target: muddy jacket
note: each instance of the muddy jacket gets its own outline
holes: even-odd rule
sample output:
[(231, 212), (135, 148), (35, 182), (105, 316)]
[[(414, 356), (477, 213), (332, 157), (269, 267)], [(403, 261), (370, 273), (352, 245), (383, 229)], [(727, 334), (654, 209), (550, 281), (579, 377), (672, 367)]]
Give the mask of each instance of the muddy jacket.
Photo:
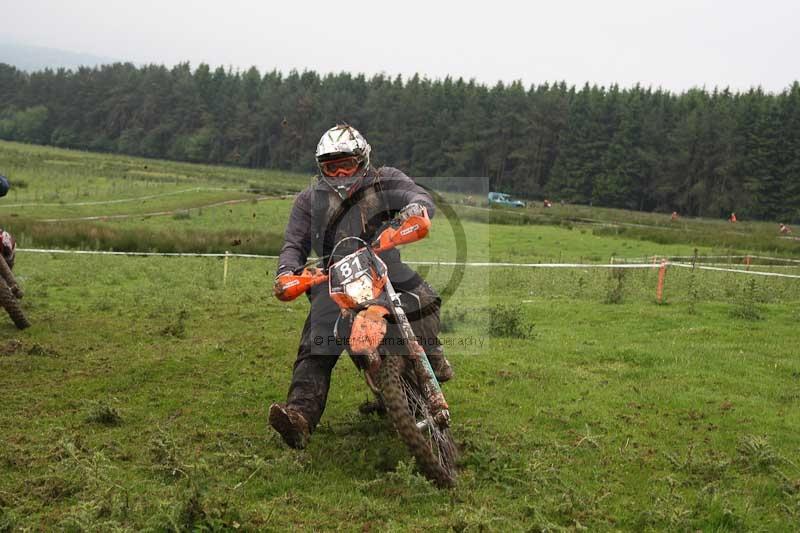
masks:
[[(419, 203), (427, 208), (429, 216), (434, 217), (434, 204), (430, 195), (397, 168), (383, 167), (377, 170), (371, 169), (361, 182), (360, 187), (344, 202), (335, 191), (321, 179), (300, 193), (296, 198), (285, 233), (284, 244), (280, 253), (278, 273), (296, 269), (305, 263), (312, 250), (324, 266), (335, 245), (343, 238), (355, 236), (370, 242), (387, 221), (391, 220), (402, 208), (411, 203)], [(401, 262), (399, 250), (393, 249), (379, 255), (388, 266), (390, 280), (399, 286), (412, 282), (417, 276), (413, 270)], [(337, 259), (359, 247), (357, 241), (351, 241), (335, 250)]]

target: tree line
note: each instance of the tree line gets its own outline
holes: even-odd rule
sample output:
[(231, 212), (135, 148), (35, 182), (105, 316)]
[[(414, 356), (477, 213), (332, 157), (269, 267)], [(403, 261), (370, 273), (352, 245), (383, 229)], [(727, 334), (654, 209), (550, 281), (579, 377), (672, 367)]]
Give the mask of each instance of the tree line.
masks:
[(564, 82), (525, 86), (520, 82), (490, 86), (463, 79), (350, 75), (346, 73), (322, 75), (315, 72), (242, 71), (183, 63), (172, 68), (117, 63), (95, 68), (45, 70), (29, 74), (0, 62), (0, 139), (195, 162), (274, 168), (305, 172), (315, 171), (313, 153), (320, 134), (336, 122), (348, 122), (363, 132), (372, 146), (375, 161), (401, 168), (413, 176), (488, 176), (492, 189), (532, 198), (546, 197), (576, 203), (716, 217), (736, 212), (740, 217), (800, 220), (800, 85), (797, 81), (777, 95), (755, 88), (745, 92), (693, 89), (680, 94), (647, 87), (568, 86)]

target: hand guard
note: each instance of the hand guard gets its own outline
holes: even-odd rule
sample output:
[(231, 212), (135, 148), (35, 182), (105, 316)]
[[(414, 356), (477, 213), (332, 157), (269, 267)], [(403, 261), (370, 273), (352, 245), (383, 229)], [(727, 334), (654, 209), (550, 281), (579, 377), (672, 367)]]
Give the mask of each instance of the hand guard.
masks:
[(292, 270), (282, 269), (275, 277), (273, 288), (273, 295), (281, 300), (283, 295), (282, 287), (287, 283), (287, 280), (281, 279), (286, 276), (293, 276), (297, 270), (303, 270), (304, 275), (314, 276), (318, 274), (320, 270), (312, 266), (303, 269), (299, 268)]
[(276, 275), (274, 282), (273, 289), (273, 295), (277, 297), (282, 293), (281, 289), (284, 284), (284, 282), (280, 279), (284, 276), (292, 275), (292, 271), (282, 271)]

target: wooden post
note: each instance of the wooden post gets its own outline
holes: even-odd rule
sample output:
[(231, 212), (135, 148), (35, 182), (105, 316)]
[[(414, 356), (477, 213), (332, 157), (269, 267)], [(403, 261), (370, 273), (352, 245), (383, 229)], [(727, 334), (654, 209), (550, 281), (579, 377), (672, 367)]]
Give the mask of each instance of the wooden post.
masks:
[(745, 262), (746, 270), (750, 271), (749, 270), (749, 268), (751, 264), (751, 257), (748, 255), (746, 255), (745, 258)]
[(667, 267), (667, 263), (665, 259), (663, 259), (660, 266), (658, 276), (658, 281), (656, 295), (657, 301), (659, 304), (663, 303), (663, 290)]
[(227, 281), (228, 269), (229, 251), (226, 250), (225, 252), (223, 270), (223, 286), (226, 286)]

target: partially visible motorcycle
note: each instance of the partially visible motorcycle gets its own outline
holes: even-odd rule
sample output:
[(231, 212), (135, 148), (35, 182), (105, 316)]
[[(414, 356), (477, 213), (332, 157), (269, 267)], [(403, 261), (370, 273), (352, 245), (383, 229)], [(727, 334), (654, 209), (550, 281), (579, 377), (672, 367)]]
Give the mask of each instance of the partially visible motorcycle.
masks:
[(23, 297), (23, 293), (18, 284), (12, 272), (14, 264), (16, 248), (16, 243), (12, 235), (7, 231), (0, 229), (0, 304), (8, 313), (15, 325), (19, 329), (25, 329), (31, 325), (25, 316), (18, 301)]
[[(284, 275), (278, 278), (280, 285), (275, 295), (283, 301), (290, 301), (317, 285), (327, 282), (330, 296), (342, 310), (342, 315), (351, 325), (346, 347), (357, 368), (363, 371), (367, 384), (382, 405), (397, 432), (415, 458), (422, 473), (439, 486), (445, 487), (455, 485), (457, 450), (450, 431), (451, 422), (449, 408), (424, 350), (418, 341), (405, 311), (403, 302), (389, 280), (387, 267), (377, 254), (401, 245), (414, 242), (426, 237), (431, 223), (425, 208), (421, 207), (404, 220), (395, 220), (382, 231), (373, 243), (354, 237), (347, 237), (336, 244), (324, 269), (303, 268), (301, 273)], [(348, 243), (359, 247), (337, 260), (337, 248)]]

